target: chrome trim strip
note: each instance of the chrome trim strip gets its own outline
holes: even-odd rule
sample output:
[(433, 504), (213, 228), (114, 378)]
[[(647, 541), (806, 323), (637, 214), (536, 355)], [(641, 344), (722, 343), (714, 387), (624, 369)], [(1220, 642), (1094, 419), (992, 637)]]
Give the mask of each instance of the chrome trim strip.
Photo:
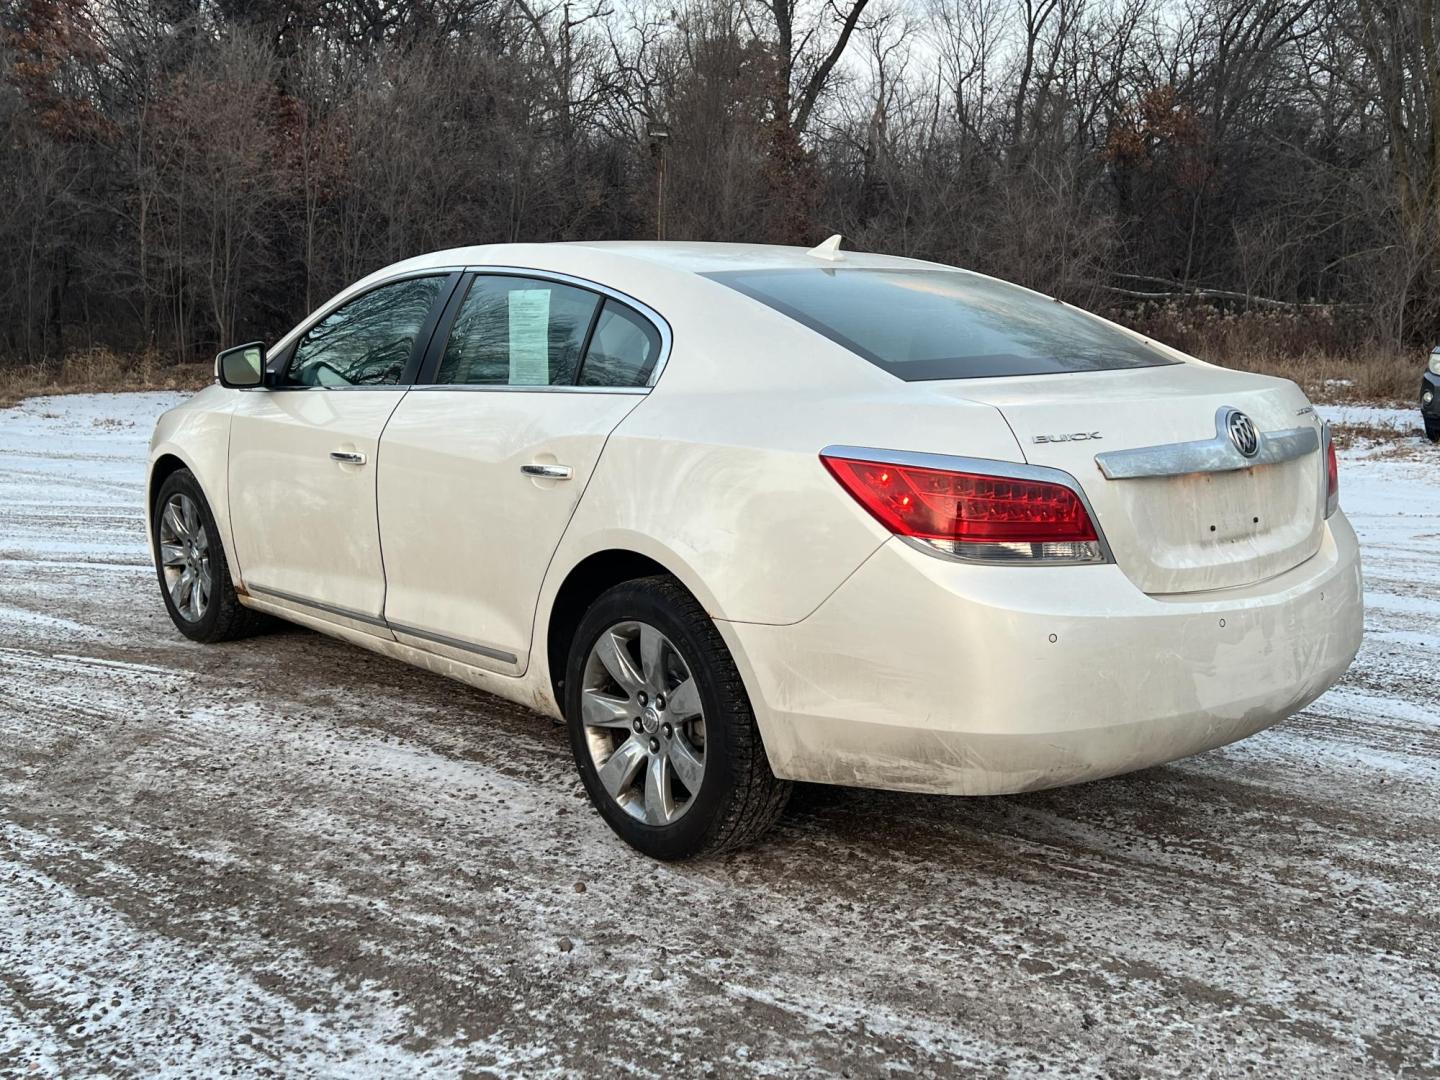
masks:
[[(1115, 563), (1115, 559), (1098, 517), (1083, 488), (1075, 477), (1061, 469), (1000, 460), (855, 446), (839, 444), (825, 447), (820, 453), (824, 456), (848, 458), (882, 463), (1013, 478), (1061, 485), (1073, 491), (1080, 500), (1095, 529), (1103, 564)], [(1057, 559), (1000, 561), (951, 555), (913, 538), (897, 537), (915, 549), (940, 559), (970, 564), (1027, 566), (1102, 565), (1092, 560), (1061, 560)]]
[(392, 622), (388, 626), (395, 634), (413, 637), (511, 664), (518, 664), (518, 657), (514, 654), (499, 649)]
[(351, 609), (314, 600), (272, 588), (246, 583), (249, 591), (262, 597), (266, 596), (304, 607), (310, 608), (365, 624), (387, 629), (396, 634), (402, 634), (512, 664), (518, 664), (518, 657), (511, 653), (498, 649), (395, 623)]
[(413, 388), (411, 384), (399, 383), (387, 384), (335, 386), (303, 385), (283, 385), (260, 387), (239, 388), (247, 391), (258, 390), (268, 393), (282, 393), (324, 391), (357, 392), (364, 391), (389, 391), (403, 393)]
[(441, 391), (533, 393), (623, 394), (643, 397), (649, 393), (649, 387), (616, 387), (582, 386), (565, 384), (545, 385), (471, 384), (430, 384), (407, 385), (401, 388), (414, 392)]
[[(281, 352), (319, 322), (351, 299), (374, 288), (417, 277), (436, 276), (444, 277), (464, 270), (460, 264), (413, 269), (371, 282), (363, 278), (353, 283), (331, 298), (321, 308), (317, 308), (267, 349), (267, 355)], [(405, 384), (385, 384), (376, 386), (336, 387), (294, 387), (293, 389), (409, 389)], [(291, 389), (278, 386), (265, 389)], [(365, 288), (358, 288), (364, 282)]]
[(246, 587), (251, 593), (267, 596), (297, 605), (314, 609), (362, 623), (388, 629), (388, 625), (384, 619), (339, 606), (317, 601), (279, 590), (247, 582)]
[(1259, 446), (1254, 456), (1245, 457), (1229, 438), (1226, 421), (1233, 408), (1226, 406), (1216, 412), (1216, 436), (1208, 439), (1104, 452), (1096, 455), (1094, 460), (1104, 476), (1111, 480), (1154, 477), (1164, 477), (1243, 470), (1259, 465), (1278, 464), (1299, 458), (1320, 448), (1320, 437), (1314, 426), (1259, 433)]

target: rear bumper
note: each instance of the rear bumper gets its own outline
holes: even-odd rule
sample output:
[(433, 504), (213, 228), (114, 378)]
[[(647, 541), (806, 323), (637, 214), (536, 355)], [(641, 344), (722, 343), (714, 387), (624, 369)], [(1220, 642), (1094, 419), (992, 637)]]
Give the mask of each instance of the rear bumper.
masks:
[(1165, 598), (1142, 594), (1116, 566), (1039, 568), (974, 566), (938, 560), (890, 540), (807, 619), (789, 626), (725, 623), (752, 698), (775, 774), (792, 779), (912, 791), (961, 794), (996, 794), (1069, 784), (1148, 767), (1243, 738), (1298, 711), (1332, 685), (1348, 667), (1360, 644), (1363, 617), (1358, 545), (1342, 513), (1329, 520), (1321, 550), (1305, 563), (1257, 586)]

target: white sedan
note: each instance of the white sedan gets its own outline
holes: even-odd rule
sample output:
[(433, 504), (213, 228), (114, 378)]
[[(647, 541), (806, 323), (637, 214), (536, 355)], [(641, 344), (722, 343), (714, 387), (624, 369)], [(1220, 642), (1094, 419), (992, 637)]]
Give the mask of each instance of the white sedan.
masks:
[(200, 642), (235, 639), (277, 616), (458, 679), (566, 722), (582, 780), (601, 816), (632, 846), (663, 859), (744, 844), (775, 822), (794, 780), (966, 795), (1019, 792), (1137, 770), (1243, 738), (1301, 709), (1344, 673), (1362, 637), (1361, 581), (1356, 539), (1337, 503), (1336, 459), (1326, 429), (1293, 383), (1210, 366), (1052, 298), (946, 265), (840, 251), (833, 240), (813, 250), (725, 244), (601, 243), (484, 246), (440, 252), (393, 265), (347, 288), (273, 346), (243, 345), (217, 357), (218, 383), (160, 419), (153, 437), (147, 513), (164, 601), (179, 631)]

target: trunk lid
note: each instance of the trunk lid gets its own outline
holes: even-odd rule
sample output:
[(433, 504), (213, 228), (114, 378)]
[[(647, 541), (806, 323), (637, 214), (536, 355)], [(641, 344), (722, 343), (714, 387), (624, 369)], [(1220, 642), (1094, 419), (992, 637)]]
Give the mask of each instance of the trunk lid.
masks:
[[(958, 381), (930, 386), (941, 394), (989, 404), (1001, 410), (1029, 463), (1063, 469), (1081, 483), (1119, 567), (1143, 592), (1171, 594), (1244, 586), (1280, 574), (1311, 557), (1320, 547), (1324, 526), (1325, 474), (1320, 424), (1300, 389), (1287, 381), (1191, 363), (1150, 369)], [(1217, 432), (1217, 415), (1230, 408), (1249, 416), (1260, 438), (1259, 463), (1220, 471), (1192, 471), (1197, 463), (1232, 465), (1249, 460), (1239, 456), (1226, 429)], [(1112, 476), (1102, 471), (1096, 455), (1162, 446), (1163, 452), (1106, 457)]]

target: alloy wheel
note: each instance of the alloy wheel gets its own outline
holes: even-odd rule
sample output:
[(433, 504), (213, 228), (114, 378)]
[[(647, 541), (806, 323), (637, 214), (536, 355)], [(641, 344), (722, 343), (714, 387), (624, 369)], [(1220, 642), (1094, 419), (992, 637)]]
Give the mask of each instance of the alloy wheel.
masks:
[(581, 719), (587, 744), (603, 789), (633, 818), (652, 827), (673, 824), (693, 805), (705, 772), (705, 723), (699, 690), (689, 664), (671, 640), (650, 624), (634, 620), (613, 624), (599, 635), (587, 656), (580, 693)]
[(197, 622), (202, 619), (210, 602), (213, 584), (207, 535), (196, 501), (182, 493), (175, 493), (167, 500), (159, 522), (159, 540), (162, 569), (171, 603), (182, 618), (189, 622)]

